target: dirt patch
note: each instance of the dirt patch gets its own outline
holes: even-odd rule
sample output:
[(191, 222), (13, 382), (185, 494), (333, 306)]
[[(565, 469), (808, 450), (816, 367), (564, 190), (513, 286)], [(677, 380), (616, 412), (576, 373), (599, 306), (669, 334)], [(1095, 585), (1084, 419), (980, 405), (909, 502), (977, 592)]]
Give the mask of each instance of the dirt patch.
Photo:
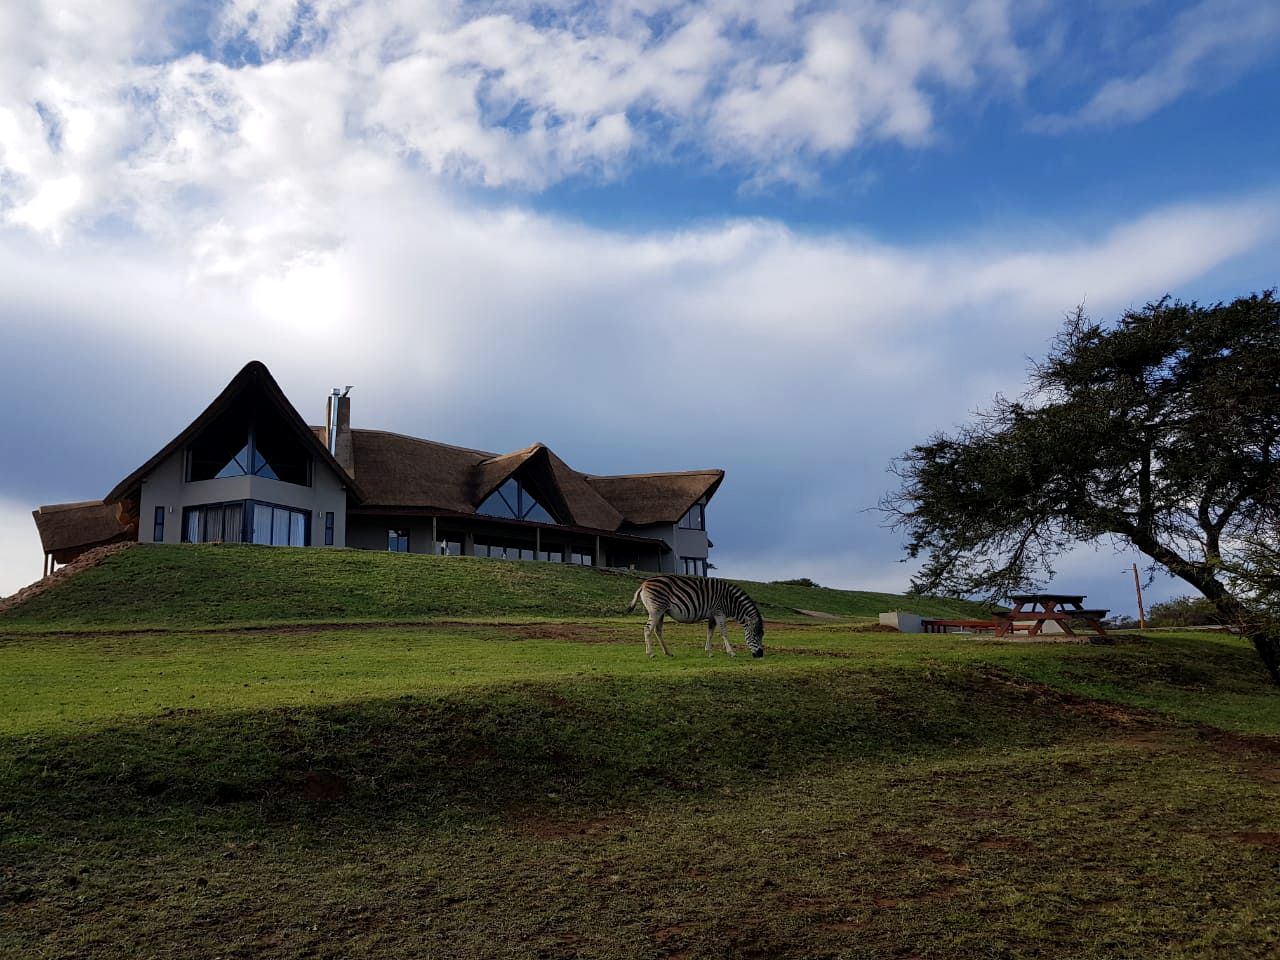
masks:
[(0, 598), (0, 615), (28, 601), (65, 582), (72, 577), (85, 570), (97, 566), (112, 556), (136, 546), (135, 542), (124, 542), (96, 548), (87, 551), (70, 563), (56, 570), (53, 574), (34, 583), (5, 598)]
[(1241, 734), (1209, 728), (1201, 730), (1202, 736), (1220, 752), (1233, 757), (1253, 758), (1260, 755), (1280, 761), (1280, 737)]
[(796, 613), (812, 618), (824, 620), (840, 620), (840, 616), (825, 612), (808, 610), (797, 608), (793, 608)]
[(854, 655), (851, 651), (828, 650), (815, 648), (797, 647), (774, 648), (776, 653), (792, 655), (844, 659), (851, 659)]
[(1254, 831), (1243, 831), (1226, 835), (1237, 842), (1270, 850), (1280, 850), (1280, 832)]
[(845, 920), (840, 921), (833, 921), (821, 924), (821, 929), (828, 932), (838, 934), (846, 934), (858, 932), (868, 926), (869, 921)]
[(907, 904), (925, 902), (935, 902), (951, 899), (961, 894), (964, 889), (963, 885), (958, 883), (946, 883), (936, 887), (917, 893), (894, 897), (882, 897), (874, 898), (873, 902), (876, 907), (882, 909), (891, 909)]
[(601, 627), (588, 624), (560, 623), (504, 625), (504, 631), (517, 638), (527, 640), (551, 640), (581, 643), (624, 643), (628, 641), (615, 635), (609, 635), (603, 631)]
[(983, 850), (1004, 851), (1023, 853), (1029, 853), (1035, 850), (1034, 845), (1025, 839), (1013, 837), (993, 836), (978, 841), (975, 846)]
[(610, 837), (621, 840), (626, 838), (626, 829), (631, 820), (621, 815), (595, 818), (587, 820), (567, 820), (533, 814), (520, 816), (512, 821), (517, 830), (544, 839), (570, 839), (591, 838), (596, 839)]
[(661, 945), (665, 945), (670, 941), (683, 939), (690, 929), (689, 925), (678, 923), (663, 927), (653, 933), (653, 939)]
[(1037, 682), (999, 671), (987, 671), (977, 675), (976, 683), (1014, 692), (1020, 695), (1027, 701), (1043, 710), (1059, 710), (1080, 716), (1103, 721), (1109, 725), (1121, 727), (1143, 725), (1154, 729), (1167, 726), (1166, 722), (1156, 713), (1138, 708), (1083, 697), (1062, 691)]
[(1269, 785), (1280, 785), (1280, 738), (1254, 735), (1237, 734), (1215, 729), (1205, 728), (1199, 732), (1203, 741), (1208, 743), (1214, 750), (1234, 764), (1242, 773), (1258, 782)]
[(956, 854), (942, 847), (922, 842), (908, 834), (888, 832), (873, 836), (882, 848), (937, 865), (941, 871), (952, 875), (967, 874), (970, 868)]
[(348, 790), (347, 781), (342, 777), (329, 771), (321, 770), (312, 770), (303, 774), (299, 787), (299, 792), (304, 799), (315, 802), (333, 801), (342, 797)]
[(1172, 737), (1172, 731), (1156, 728), (1149, 728), (1130, 731), (1114, 738), (1111, 742), (1145, 752), (1163, 752), (1172, 749), (1176, 746)]

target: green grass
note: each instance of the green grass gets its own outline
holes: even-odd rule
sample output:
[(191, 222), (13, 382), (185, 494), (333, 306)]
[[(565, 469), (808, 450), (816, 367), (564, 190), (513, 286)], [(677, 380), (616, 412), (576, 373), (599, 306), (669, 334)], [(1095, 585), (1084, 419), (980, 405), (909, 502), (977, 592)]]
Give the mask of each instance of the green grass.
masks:
[[(459, 616), (542, 618), (617, 616), (627, 606), (643, 575), (558, 564), (502, 562), (476, 558), (418, 556), (369, 551), (272, 548), (243, 545), (147, 545), (127, 550), (5, 614), (0, 612), (0, 629), (177, 626), (364, 621), (400, 621)], [(744, 586), (769, 617), (795, 617), (797, 608), (846, 617), (873, 618), (882, 612), (907, 607), (926, 616), (972, 616), (978, 605), (959, 601), (745, 582)]]
[[(765, 659), (703, 657), (701, 627), (669, 625), (675, 658), (644, 658), (639, 617), (603, 618), (594, 607), (634, 580), (566, 570), (589, 614), (552, 619), (546, 603), (508, 581), (500, 604), (484, 607), (483, 589), (540, 565), (450, 561), (414, 570), (460, 578), (454, 602), (437, 595), (402, 616), (431, 622), (204, 631), (139, 616), (149, 631), (130, 630), (118, 596), (112, 626), (84, 630), (85, 584), (67, 583), (61, 597), (76, 632), (47, 612), (0, 635), (0, 957), (257, 957), (632, 958), (842, 957), (1272, 958), (1279, 935), (1280, 698), (1246, 644), (1221, 634), (1165, 633), (1094, 644), (1003, 644), (975, 637), (858, 633), (855, 622), (770, 624)], [(176, 624), (200, 585), (130, 584)], [(133, 551), (143, 562), (222, 558), (264, 551)], [(433, 617), (423, 604), (477, 604)], [(231, 622), (257, 620), (232, 604), (222, 610)]]

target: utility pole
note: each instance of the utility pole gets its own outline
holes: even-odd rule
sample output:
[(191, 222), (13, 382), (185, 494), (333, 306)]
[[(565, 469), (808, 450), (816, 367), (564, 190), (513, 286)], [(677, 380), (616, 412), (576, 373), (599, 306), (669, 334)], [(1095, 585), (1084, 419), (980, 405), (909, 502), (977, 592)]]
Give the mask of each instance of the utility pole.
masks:
[(1140, 580), (1136, 561), (1132, 565), (1139, 616), (1139, 621), (1140, 629), (1146, 629), (1146, 625)]

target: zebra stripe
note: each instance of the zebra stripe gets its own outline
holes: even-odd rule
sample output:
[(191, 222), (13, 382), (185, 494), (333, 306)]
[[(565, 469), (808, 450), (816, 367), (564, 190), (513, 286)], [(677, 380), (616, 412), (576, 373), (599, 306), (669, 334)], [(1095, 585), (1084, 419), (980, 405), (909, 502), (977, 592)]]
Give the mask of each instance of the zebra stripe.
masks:
[(764, 623), (758, 607), (745, 592), (732, 583), (714, 578), (696, 578), (672, 576), (661, 576), (645, 580), (638, 589), (627, 611), (632, 612), (638, 602), (642, 602), (649, 615), (644, 634), (647, 655), (653, 656), (652, 637), (656, 635), (664, 653), (671, 656), (662, 634), (663, 618), (669, 616), (678, 622), (689, 623), (705, 620), (709, 626), (705, 649), (708, 656), (712, 655), (712, 638), (717, 627), (721, 632), (726, 652), (732, 656), (734, 652), (728, 638), (726, 619), (734, 619), (743, 626), (746, 642), (754, 658), (763, 656)]

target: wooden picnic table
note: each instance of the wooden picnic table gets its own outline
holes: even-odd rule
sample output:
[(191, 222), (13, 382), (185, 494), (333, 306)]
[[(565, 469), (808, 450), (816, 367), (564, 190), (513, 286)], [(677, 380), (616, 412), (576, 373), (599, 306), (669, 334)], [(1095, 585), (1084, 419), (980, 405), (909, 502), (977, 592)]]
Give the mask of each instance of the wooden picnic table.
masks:
[(1024, 629), (1029, 636), (1040, 636), (1046, 623), (1057, 623), (1064, 633), (1071, 636), (1076, 636), (1069, 622), (1073, 620), (1083, 620), (1100, 635), (1107, 636), (1102, 621), (1109, 610), (1103, 609), (1087, 609), (1083, 607), (1084, 595), (1052, 594), (1011, 595), (1012, 608), (1007, 612), (994, 614), (997, 627), (995, 637), (1001, 637)]

